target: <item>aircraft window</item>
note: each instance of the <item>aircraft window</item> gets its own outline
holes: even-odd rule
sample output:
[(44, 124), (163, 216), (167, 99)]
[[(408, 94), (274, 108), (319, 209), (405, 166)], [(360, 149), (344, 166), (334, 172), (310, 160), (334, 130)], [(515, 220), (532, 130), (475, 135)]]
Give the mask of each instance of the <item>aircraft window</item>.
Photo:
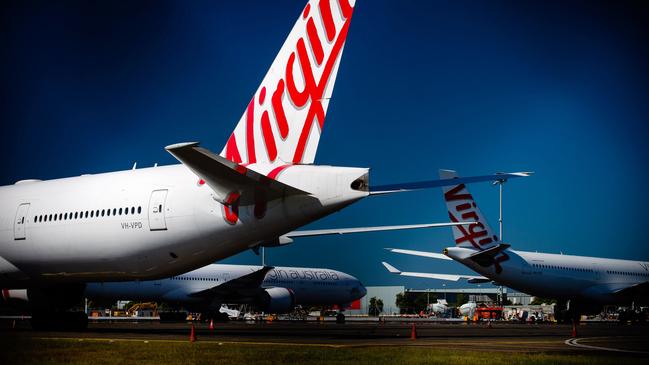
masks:
[(93, 218), (94, 216), (94, 211), (90, 211), (90, 217)]
[(138, 206), (137, 213), (140, 214), (142, 209), (141, 206)]
[(58, 216), (59, 220), (62, 220), (63, 216), (63, 213), (59, 213), (59, 218)]
[(106, 211), (106, 215), (109, 216), (110, 216), (110, 209), (107, 209)]
[(119, 208), (118, 214), (121, 215), (122, 215), (122, 208)]
[(102, 218), (105, 214), (105, 210), (102, 209), (101, 212), (101, 213)]
[(56, 214), (54, 214), (54, 221), (57, 221), (58, 217), (58, 215)]
[(128, 207), (124, 209), (124, 214), (127, 215), (128, 215)]
[(64, 220), (67, 220), (68, 218), (68, 213), (65, 213), (64, 216)]
[(75, 212), (74, 215), (74, 219), (77, 219), (78, 217), (78, 212)]
[(135, 214), (135, 207), (131, 207), (131, 214)]
[(162, 212), (162, 204), (160, 204), (159, 207), (158, 212)]
[(115, 216), (117, 211), (116, 208), (113, 208), (113, 213), (112, 211), (113, 216)]

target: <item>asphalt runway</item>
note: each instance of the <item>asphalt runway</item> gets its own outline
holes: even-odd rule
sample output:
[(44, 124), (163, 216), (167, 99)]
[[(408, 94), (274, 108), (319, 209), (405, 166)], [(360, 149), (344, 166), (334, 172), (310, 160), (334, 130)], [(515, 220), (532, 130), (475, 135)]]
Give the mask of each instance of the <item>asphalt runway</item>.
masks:
[[(349, 322), (345, 324), (308, 322), (292, 322), (277, 321), (251, 323), (241, 322), (215, 323), (212, 331), (207, 323), (194, 323), (197, 341), (205, 342), (268, 345), (344, 347), (395, 346), (421, 346), (465, 350), (523, 352), (591, 352), (622, 353), (649, 358), (649, 325), (622, 325), (615, 323), (589, 323), (578, 325), (577, 337), (571, 337), (571, 325), (543, 324), (518, 324), (495, 322), (489, 327), (483, 323), (474, 324), (460, 323), (416, 323), (417, 340), (411, 340), (412, 323), (406, 322), (377, 323)], [(25, 321), (16, 324), (4, 322), (0, 330), (0, 339), (5, 336), (17, 336), (21, 338), (56, 339), (64, 338), (82, 341), (155, 341), (168, 342), (189, 341), (191, 323), (130, 322), (110, 323), (106, 322), (90, 323), (87, 332), (54, 332), (32, 331)]]

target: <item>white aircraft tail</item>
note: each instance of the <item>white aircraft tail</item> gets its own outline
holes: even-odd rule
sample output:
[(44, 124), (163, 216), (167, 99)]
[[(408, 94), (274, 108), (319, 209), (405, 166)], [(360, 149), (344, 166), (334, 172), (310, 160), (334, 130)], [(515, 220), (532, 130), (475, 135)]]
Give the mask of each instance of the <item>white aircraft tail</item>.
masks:
[[(456, 245), (459, 247), (464, 247), (482, 250), (495, 246), (499, 240), (497, 234), (492, 230), (487, 221), (478, 207), (474, 199), (464, 184), (459, 184), (454, 186), (449, 186), (443, 187), (444, 197), (447, 206), (449, 217), (452, 222), (465, 221), (474, 221), (477, 223), (469, 226), (453, 226), (452, 229)], [(445, 179), (458, 178), (457, 171), (447, 170), (439, 170), (440, 178)]]
[(239, 164), (268, 163), (280, 162), (310, 164), (314, 161), (328, 106), (331, 97), (351, 18), (355, 0), (310, 0), (302, 12), (259, 87), (253, 96), (220, 155)]

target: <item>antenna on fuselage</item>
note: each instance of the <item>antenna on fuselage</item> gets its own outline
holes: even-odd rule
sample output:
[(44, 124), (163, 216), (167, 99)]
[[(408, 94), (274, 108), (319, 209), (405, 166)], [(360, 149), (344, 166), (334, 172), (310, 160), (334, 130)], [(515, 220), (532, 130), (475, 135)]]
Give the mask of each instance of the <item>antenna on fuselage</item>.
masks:
[(134, 162), (132, 169), (133, 170), (135, 170), (137, 166), (137, 162)]

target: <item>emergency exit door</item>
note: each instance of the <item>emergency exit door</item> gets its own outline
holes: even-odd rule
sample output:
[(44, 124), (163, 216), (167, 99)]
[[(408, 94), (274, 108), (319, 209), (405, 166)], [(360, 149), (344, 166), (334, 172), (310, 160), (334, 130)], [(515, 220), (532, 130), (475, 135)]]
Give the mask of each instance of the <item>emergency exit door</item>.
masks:
[(149, 219), (150, 231), (162, 230), (167, 230), (165, 216), (166, 209), (165, 204), (168, 190), (164, 190), (156, 190), (152, 192), (150, 200), (148, 213)]
[(20, 204), (17, 210), (14, 227), (14, 236), (15, 240), (22, 240), (26, 239), (25, 227), (27, 222), (27, 216), (29, 209), (30, 203)]

